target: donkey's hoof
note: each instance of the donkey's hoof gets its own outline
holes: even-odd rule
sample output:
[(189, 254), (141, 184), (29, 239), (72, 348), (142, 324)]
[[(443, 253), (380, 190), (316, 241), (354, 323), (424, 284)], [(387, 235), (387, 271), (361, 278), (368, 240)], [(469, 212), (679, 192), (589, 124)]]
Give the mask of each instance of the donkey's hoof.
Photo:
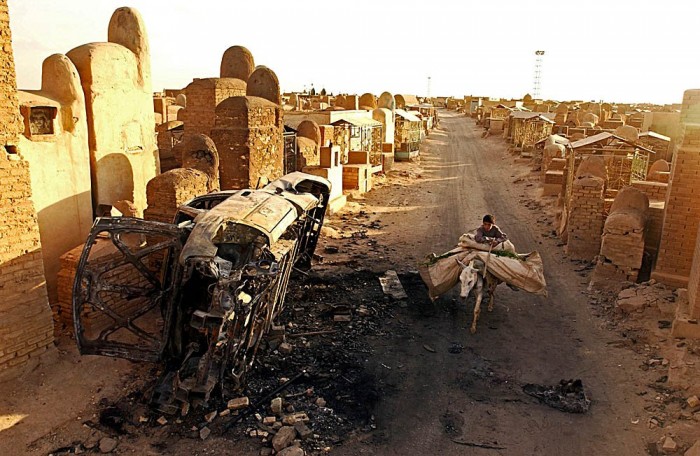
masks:
[(476, 327), (472, 326), (471, 328), (470, 326), (470, 332), (471, 334), (475, 334), (476, 332)]

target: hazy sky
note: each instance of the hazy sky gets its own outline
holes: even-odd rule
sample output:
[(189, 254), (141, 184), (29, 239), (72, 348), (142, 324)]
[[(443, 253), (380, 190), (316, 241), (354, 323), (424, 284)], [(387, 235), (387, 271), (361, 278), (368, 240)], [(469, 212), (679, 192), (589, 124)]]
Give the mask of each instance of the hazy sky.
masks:
[(221, 55), (228, 46), (243, 45), (253, 53), (256, 63), (268, 66), (277, 73), (284, 91), (324, 87), (330, 92), (382, 92), (427, 94), (429, 76), (432, 96), (472, 94), (517, 98), (533, 90), (535, 50), (545, 50), (542, 71), (542, 96), (546, 98), (669, 103), (680, 102), (684, 89), (700, 87), (700, 2), (692, 0), (585, 1), (542, 0), (533, 2), (521, 0), (400, 0), (307, 1), (239, 0), (222, 1), (204, 0), (9, 0), (11, 22), (19, 88), (39, 88), (42, 59), (53, 53), (64, 53), (83, 43), (106, 40), (108, 21), (114, 9), (121, 6), (135, 6), (144, 17), (150, 41), (154, 90), (185, 87), (193, 78), (218, 76)]

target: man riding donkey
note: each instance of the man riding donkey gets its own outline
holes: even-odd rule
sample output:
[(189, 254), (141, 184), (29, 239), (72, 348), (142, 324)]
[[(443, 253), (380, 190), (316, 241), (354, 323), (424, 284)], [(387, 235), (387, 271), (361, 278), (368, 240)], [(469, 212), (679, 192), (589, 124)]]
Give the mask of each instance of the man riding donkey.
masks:
[(419, 267), (420, 274), (427, 286), (430, 298), (434, 300), (457, 284), (461, 282), (460, 297), (466, 299), (471, 292), (475, 294), (474, 317), (469, 331), (475, 333), (484, 295), (488, 296), (488, 311), (493, 309), (495, 288), (500, 283), (506, 283), (512, 290), (524, 290), (530, 293), (546, 296), (546, 284), (541, 257), (536, 251), (525, 254), (517, 254), (515, 248), (506, 235), (495, 223), (494, 215), (488, 214), (482, 218), (482, 224), (477, 230), (461, 235), (457, 247), (438, 256), (432, 253), (426, 257), (427, 261)]
[(486, 214), (482, 220), (482, 225), (476, 230), (475, 241), (482, 244), (490, 244), (491, 248), (495, 247), (504, 242), (508, 239), (506, 234), (501, 231), (499, 227), (495, 224), (495, 220), (494, 216), (490, 214)]

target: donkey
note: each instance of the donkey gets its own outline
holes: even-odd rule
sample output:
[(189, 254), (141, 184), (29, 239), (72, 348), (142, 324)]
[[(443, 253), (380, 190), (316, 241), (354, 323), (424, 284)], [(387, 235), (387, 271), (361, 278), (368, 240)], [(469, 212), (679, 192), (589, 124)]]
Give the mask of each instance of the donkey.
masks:
[(489, 312), (493, 311), (495, 287), (499, 284), (499, 280), (487, 271), (482, 276), (482, 271), (475, 266), (475, 261), (471, 260), (469, 264), (465, 264), (458, 260), (457, 261), (462, 268), (459, 278), (461, 284), (460, 297), (466, 300), (470, 292), (474, 290), (476, 299), (473, 317), (473, 321), (470, 330), (471, 334), (476, 333), (476, 327), (480, 312), (485, 287), (489, 297), (488, 310)]

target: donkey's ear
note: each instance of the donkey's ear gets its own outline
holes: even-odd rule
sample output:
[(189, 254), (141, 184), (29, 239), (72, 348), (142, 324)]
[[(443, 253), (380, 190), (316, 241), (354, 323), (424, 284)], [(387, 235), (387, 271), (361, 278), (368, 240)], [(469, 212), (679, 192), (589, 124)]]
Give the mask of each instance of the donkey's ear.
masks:
[(456, 258), (457, 259), (455, 259), (458, 264), (463, 268), (466, 268), (467, 266), (467, 265), (463, 263), (463, 262)]
[(472, 260), (470, 261), (468, 266), (473, 269), (475, 269), (474, 264), (474, 260)]

